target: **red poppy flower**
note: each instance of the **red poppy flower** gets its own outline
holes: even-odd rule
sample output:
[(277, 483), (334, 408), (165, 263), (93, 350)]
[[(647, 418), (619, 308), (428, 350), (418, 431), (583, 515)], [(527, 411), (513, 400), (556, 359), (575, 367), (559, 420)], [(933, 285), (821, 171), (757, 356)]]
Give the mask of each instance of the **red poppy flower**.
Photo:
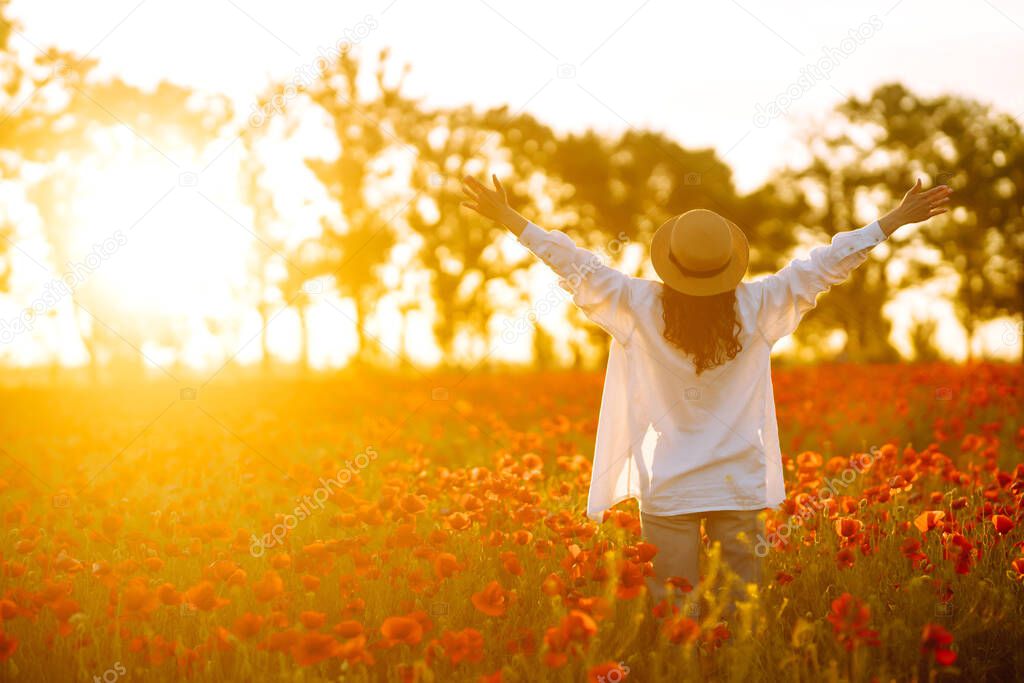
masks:
[(945, 517), (945, 511), (924, 511), (914, 519), (914, 525), (921, 533), (925, 533), (939, 524)]
[(459, 564), (455, 555), (448, 553), (438, 553), (434, 558), (433, 564), (435, 576), (440, 579), (447, 578), (453, 575), (462, 569), (461, 565)]
[(284, 590), (284, 586), (283, 581), (278, 573), (272, 570), (268, 570), (259, 581), (255, 582), (252, 587), (256, 599), (262, 602), (267, 602), (282, 594)]
[(782, 586), (790, 583), (795, 579), (792, 575), (784, 571), (778, 571), (775, 576), (775, 580), (776, 584)]
[(598, 628), (594, 619), (584, 611), (573, 609), (569, 613), (562, 621), (561, 626), (561, 630), (569, 640), (586, 642), (597, 632)]
[(421, 642), (424, 630), (420, 623), (415, 619), (407, 617), (388, 617), (383, 623), (380, 630), (389, 645), (393, 645), (399, 643), (404, 643), (410, 645), (415, 645)]
[(349, 662), (362, 662), (371, 666), (374, 664), (374, 659), (366, 649), (366, 637), (362, 635), (348, 639), (344, 642), (337, 645), (335, 652), (336, 656)]
[(291, 653), (294, 660), (299, 666), (308, 666), (316, 664), (329, 658), (335, 654), (338, 644), (332, 636), (318, 633), (306, 633), (301, 636), (297, 643), (292, 646)]
[(496, 580), (490, 582), (482, 591), (472, 594), (471, 599), (472, 603), (477, 610), (487, 615), (496, 617), (503, 616), (507, 609), (510, 597), (509, 593), (504, 590)]
[(731, 633), (728, 628), (724, 623), (719, 623), (702, 635), (702, 641), (708, 649), (714, 650), (722, 646), (723, 643), (731, 637)]
[(836, 639), (848, 652), (862, 643), (876, 648), (879, 644), (877, 631), (867, 628), (870, 618), (870, 609), (866, 604), (848, 593), (845, 593), (831, 602), (831, 611), (827, 618), (831, 622)]
[(203, 611), (212, 611), (229, 603), (230, 602), (217, 596), (216, 588), (212, 582), (208, 581), (203, 581), (193, 587), (188, 589), (185, 594), (186, 601), (196, 609)]
[(455, 512), (448, 516), (446, 520), (449, 527), (457, 531), (463, 530), (469, 527), (473, 523), (470, 517), (464, 513), (460, 512)]
[(550, 596), (560, 595), (564, 595), (566, 588), (564, 581), (555, 573), (551, 572), (541, 584), (541, 591)]
[(421, 497), (411, 494), (410, 494), (403, 497), (400, 504), (401, 509), (407, 513), (414, 514), (424, 511), (426, 506)]
[(58, 620), (59, 624), (59, 632), (63, 635), (68, 635), (72, 630), (69, 621), (72, 616), (81, 611), (80, 607), (77, 601), (67, 597), (63, 597), (51, 604), (51, 608)]
[(849, 539), (858, 534), (863, 526), (862, 521), (849, 517), (840, 517), (835, 522), (835, 530), (838, 535), (845, 539)]
[(516, 553), (511, 551), (507, 551), (500, 554), (500, 559), (505, 570), (515, 576), (519, 576), (523, 574), (524, 570)]
[(648, 569), (649, 565), (626, 560), (620, 565), (619, 580), (616, 593), (617, 597), (621, 600), (626, 600), (634, 598), (642, 593), (645, 588), (645, 576), (649, 573)]
[(481, 662), (484, 657), (484, 637), (477, 629), (468, 628), (460, 631), (445, 631), (441, 637), (441, 643), (447, 656), (452, 664), (458, 664), (463, 661), (474, 662)]
[(128, 581), (122, 593), (121, 600), (121, 607), (125, 615), (140, 619), (144, 619), (161, 605), (161, 601), (157, 592), (150, 590), (148, 586), (148, 580), (137, 577)]
[(954, 663), (958, 655), (948, 647), (953, 641), (953, 636), (944, 627), (934, 624), (927, 624), (923, 630), (921, 640), (921, 652), (925, 655), (932, 655), (940, 665), (948, 666)]
[(536, 653), (537, 647), (536, 636), (532, 630), (528, 628), (520, 628), (516, 633), (516, 637), (506, 641), (506, 652), (511, 655), (521, 653), (529, 657)]
[(1016, 580), (1020, 581), (1024, 581), (1024, 557), (1020, 557), (1022, 558), (1017, 558), (1012, 561), (1011, 564), (1012, 569), (1016, 572)]
[(299, 618), (304, 627), (309, 630), (316, 630), (322, 627), (326, 622), (326, 613), (315, 611), (302, 611)]
[(996, 530), (999, 535), (1004, 535), (1014, 528), (1014, 523), (1012, 519), (1004, 515), (998, 514), (992, 516), (992, 522)]
[(364, 628), (359, 622), (352, 620), (344, 620), (333, 627), (333, 631), (343, 638), (354, 638), (364, 634)]
[(692, 593), (693, 587), (689, 580), (683, 577), (669, 577), (666, 582), (666, 583), (682, 593)]
[(238, 638), (245, 640), (253, 638), (257, 635), (261, 629), (264, 622), (264, 617), (247, 612), (235, 619), (232, 630)]
[(911, 538), (906, 538), (901, 545), (901, 551), (903, 555), (915, 563), (923, 559), (926, 559), (926, 555), (921, 552), (921, 543), (919, 540)]
[(837, 566), (841, 569), (848, 569), (853, 567), (855, 562), (855, 557), (852, 550), (849, 548), (843, 548), (837, 553), (836, 558)]
[(700, 628), (696, 621), (687, 617), (668, 618), (662, 625), (662, 632), (673, 644), (688, 644), (696, 641), (700, 635)]
[(658, 549), (656, 545), (646, 542), (641, 542), (636, 544), (635, 548), (636, 560), (641, 563), (650, 562), (658, 554)]
[(5, 661), (11, 657), (17, 649), (18, 645), (18, 639), (5, 633), (0, 629), (0, 661)]

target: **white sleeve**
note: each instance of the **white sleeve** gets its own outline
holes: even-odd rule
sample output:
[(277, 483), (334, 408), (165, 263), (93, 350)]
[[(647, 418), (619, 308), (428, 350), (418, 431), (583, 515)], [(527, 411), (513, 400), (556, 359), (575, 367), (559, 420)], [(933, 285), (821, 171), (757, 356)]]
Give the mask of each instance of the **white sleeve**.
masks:
[(872, 248), (887, 238), (876, 221), (859, 229), (837, 233), (828, 245), (814, 248), (807, 257), (794, 260), (778, 272), (759, 281), (761, 289), (758, 323), (768, 342), (773, 344), (781, 338), (794, 332), (804, 315), (816, 305), (817, 296), (846, 279), (854, 269), (865, 261)]
[(568, 235), (560, 231), (548, 231), (529, 221), (520, 236), (519, 241), (544, 262), (560, 277), (559, 285), (571, 294), (574, 302), (589, 318), (608, 332), (621, 344), (627, 344), (635, 328), (635, 317), (632, 312), (630, 277), (619, 271), (605, 265), (595, 253), (577, 246)]

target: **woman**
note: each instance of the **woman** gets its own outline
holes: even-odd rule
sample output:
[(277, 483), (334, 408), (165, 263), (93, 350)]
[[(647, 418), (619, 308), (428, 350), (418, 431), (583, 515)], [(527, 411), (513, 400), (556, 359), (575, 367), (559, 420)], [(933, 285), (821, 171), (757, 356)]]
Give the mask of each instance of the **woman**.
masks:
[(738, 225), (711, 211), (699, 208), (671, 218), (656, 231), (651, 244), (651, 261), (662, 282), (630, 277), (606, 266), (591, 252), (576, 246), (564, 232), (543, 230), (511, 208), (501, 183), (492, 174), (493, 190), (467, 175), (462, 186), (469, 200), (461, 204), (505, 226), (529, 249), (561, 276), (576, 305), (612, 336), (598, 426), (587, 514), (599, 522), (605, 511), (626, 498), (638, 499), (643, 537), (659, 548), (648, 584), (655, 603), (681, 578), (697, 587), (701, 518), (711, 541), (721, 543), (721, 559), (745, 582), (759, 582), (761, 569), (754, 542), (763, 535), (763, 509), (782, 503), (785, 493), (770, 368), (770, 352), (777, 340), (792, 333), (821, 293), (840, 282), (897, 228), (946, 212), (951, 189), (944, 185), (923, 192), (919, 179), (895, 209), (865, 227), (836, 234), (829, 245), (816, 248), (773, 275), (750, 282), (742, 282), (748, 263), (748, 241)]

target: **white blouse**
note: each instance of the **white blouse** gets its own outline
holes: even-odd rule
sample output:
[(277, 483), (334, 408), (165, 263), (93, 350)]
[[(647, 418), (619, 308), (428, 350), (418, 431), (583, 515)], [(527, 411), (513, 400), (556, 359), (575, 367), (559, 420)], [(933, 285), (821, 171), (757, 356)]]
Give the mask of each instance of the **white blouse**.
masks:
[(598, 425), (587, 515), (600, 522), (606, 510), (627, 498), (637, 498), (641, 511), (655, 516), (728, 509), (758, 509), (780, 505), (785, 494), (770, 366), (770, 350), (777, 340), (792, 333), (821, 293), (845, 279), (886, 236), (876, 221), (862, 228), (836, 234), (829, 245), (814, 248), (806, 258), (796, 259), (777, 273), (736, 287), (742, 351), (733, 359), (698, 376), (689, 357), (662, 337), (661, 282), (631, 277), (602, 264), (593, 252), (577, 247), (563, 231), (547, 231), (529, 221), (518, 240), (561, 276), (559, 284), (573, 295), (574, 304), (612, 336)]

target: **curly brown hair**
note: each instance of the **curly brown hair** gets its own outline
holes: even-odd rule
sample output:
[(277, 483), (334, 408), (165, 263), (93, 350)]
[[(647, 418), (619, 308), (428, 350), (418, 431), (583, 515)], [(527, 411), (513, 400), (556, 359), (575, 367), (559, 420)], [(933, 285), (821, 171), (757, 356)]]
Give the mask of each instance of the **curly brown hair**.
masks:
[(663, 337), (691, 357), (698, 375), (705, 371), (733, 359), (742, 349), (738, 334), (742, 329), (737, 315), (735, 290), (708, 296), (693, 296), (673, 289), (665, 285), (662, 293), (664, 328)]

